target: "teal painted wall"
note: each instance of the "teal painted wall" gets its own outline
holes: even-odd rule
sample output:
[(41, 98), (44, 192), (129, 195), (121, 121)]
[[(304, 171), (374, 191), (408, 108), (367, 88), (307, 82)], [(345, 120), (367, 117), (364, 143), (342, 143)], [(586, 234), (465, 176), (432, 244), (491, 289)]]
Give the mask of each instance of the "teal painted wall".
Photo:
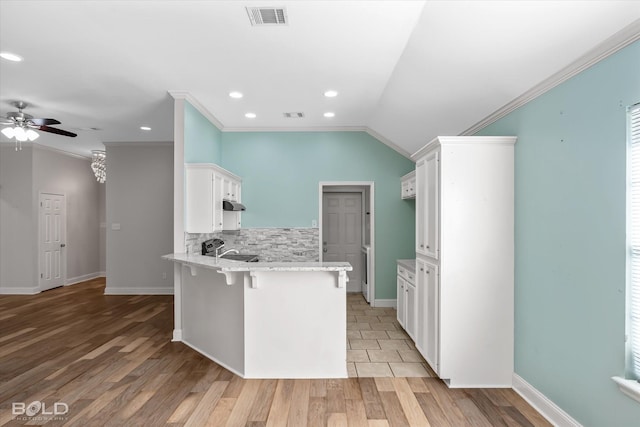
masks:
[(184, 157), (185, 163), (219, 163), (221, 159), (221, 131), (196, 109), (190, 103), (185, 101), (184, 130)]
[(311, 227), (312, 220), (318, 220), (319, 181), (375, 181), (376, 299), (396, 299), (396, 259), (414, 258), (415, 226), (415, 202), (400, 199), (400, 177), (415, 168), (415, 164), (364, 132), (231, 132), (222, 134), (222, 166), (243, 178), (242, 199), (247, 208), (242, 217), (243, 227)]
[(585, 426), (640, 426), (640, 404), (623, 395), (611, 380), (611, 376), (624, 374), (625, 288), (626, 107), (640, 101), (640, 42), (636, 42), (557, 87), (481, 131), (483, 135), (518, 135), (515, 152), (515, 369), (518, 374)]

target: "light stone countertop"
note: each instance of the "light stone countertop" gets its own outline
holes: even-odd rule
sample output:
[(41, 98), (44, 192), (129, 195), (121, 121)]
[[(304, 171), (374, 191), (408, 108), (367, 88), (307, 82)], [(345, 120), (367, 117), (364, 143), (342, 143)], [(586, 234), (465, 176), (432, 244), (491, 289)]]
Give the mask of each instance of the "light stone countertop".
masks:
[(414, 259), (399, 259), (398, 261), (397, 259), (397, 264), (405, 268), (411, 272), (415, 273), (416, 266), (416, 260)]
[(224, 272), (264, 271), (352, 271), (352, 266), (347, 262), (247, 262), (222, 259), (217, 260), (213, 257), (194, 254), (178, 253), (162, 256), (163, 259), (184, 264), (189, 265), (213, 269), (219, 269)]

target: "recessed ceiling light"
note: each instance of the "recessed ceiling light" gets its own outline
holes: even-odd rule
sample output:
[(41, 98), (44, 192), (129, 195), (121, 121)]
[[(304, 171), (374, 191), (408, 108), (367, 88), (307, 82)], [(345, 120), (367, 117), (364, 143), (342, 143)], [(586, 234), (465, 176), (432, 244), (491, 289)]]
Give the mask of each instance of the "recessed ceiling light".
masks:
[(325, 112), (324, 115), (324, 117), (329, 118), (331, 118), (335, 116), (335, 113), (333, 112)]
[(229, 93), (230, 98), (239, 99), (243, 97), (243, 94), (241, 92), (235, 91), (233, 91)]
[(147, 126), (141, 126), (140, 129), (143, 130), (147, 131), (151, 130), (151, 128)]
[(254, 113), (248, 112), (250, 113), (246, 113), (245, 116), (246, 118), (250, 118), (251, 119), (256, 118), (256, 114)]
[(7, 60), (15, 62), (19, 62), (23, 60), (24, 59), (20, 56), (9, 52), (0, 52), (0, 57)]
[(329, 90), (325, 92), (324, 91), (324, 96), (329, 98), (336, 97), (338, 94), (338, 92), (334, 90)]

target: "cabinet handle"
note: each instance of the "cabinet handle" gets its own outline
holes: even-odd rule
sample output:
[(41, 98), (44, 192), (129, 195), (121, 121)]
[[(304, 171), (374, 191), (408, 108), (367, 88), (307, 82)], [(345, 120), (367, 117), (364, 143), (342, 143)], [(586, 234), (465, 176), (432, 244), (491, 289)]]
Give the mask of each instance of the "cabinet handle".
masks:
[(426, 274), (430, 274), (430, 271), (428, 270), (427, 269)]
[(420, 271), (424, 271), (424, 268), (420, 268)]
[(429, 249), (430, 247), (431, 246), (427, 245), (426, 248)]
[(422, 248), (424, 248), (424, 245), (422, 244), (419, 246)]

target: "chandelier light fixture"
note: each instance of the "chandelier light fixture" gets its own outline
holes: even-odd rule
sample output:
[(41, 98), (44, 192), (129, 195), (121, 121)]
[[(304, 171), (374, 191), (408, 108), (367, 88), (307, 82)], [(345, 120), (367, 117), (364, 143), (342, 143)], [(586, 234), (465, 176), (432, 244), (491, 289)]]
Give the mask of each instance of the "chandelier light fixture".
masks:
[(23, 122), (11, 127), (6, 127), (0, 131), (9, 139), (15, 138), (16, 144), (15, 150), (17, 151), (22, 150), (22, 142), (29, 141), (33, 141), (39, 137), (39, 134), (33, 130), (27, 127), (25, 123)]
[(91, 167), (98, 182), (103, 184), (106, 180), (106, 152), (102, 150), (92, 150), (92, 158)]

